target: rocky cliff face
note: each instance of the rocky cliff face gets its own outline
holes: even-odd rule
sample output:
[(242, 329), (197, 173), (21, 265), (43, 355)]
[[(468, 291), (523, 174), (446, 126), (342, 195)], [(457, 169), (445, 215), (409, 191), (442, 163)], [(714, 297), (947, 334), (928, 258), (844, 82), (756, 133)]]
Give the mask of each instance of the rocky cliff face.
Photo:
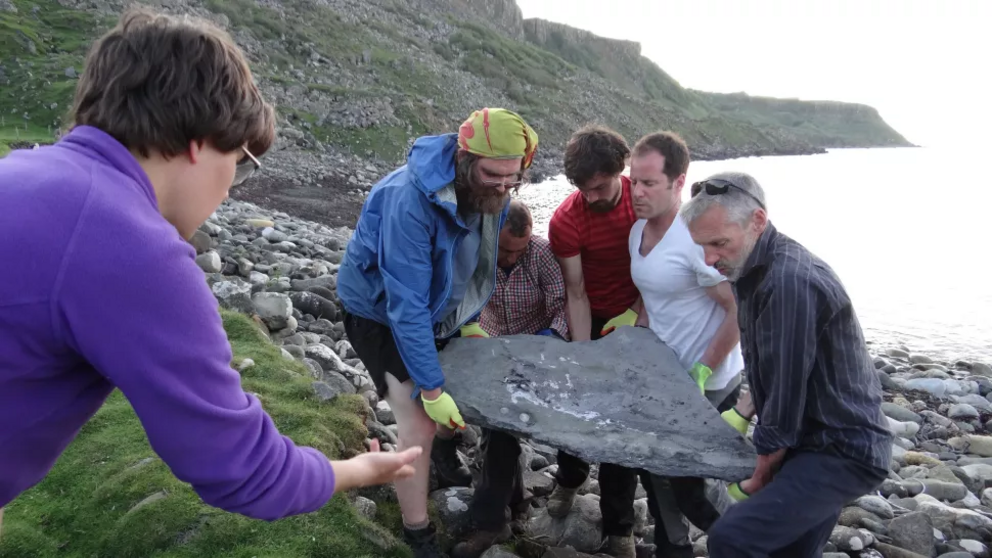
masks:
[(886, 124), (875, 108), (861, 104), (830, 101), (810, 101), (749, 96), (743, 93), (724, 94), (697, 92), (699, 96), (724, 114), (760, 125), (764, 122), (800, 130), (808, 140), (817, 145), (828, 147), (904, 146), (911, 145), (904, 137)]
[[(333, 224), (352, 224), (367, 190), (392, 167), (402, 162), (415, 136), (453, 131), (471, 111), (483, 106), (505, 106), (519, 111), (540, 134), (541, 142), (534, 169), (534, 179), (559, 171), (563, 144), (574, 130), (592, 121), (613, 127), (632, 142), (643, 134), (661, 129), (675, 130), (687, 140), (695, 159), (821, 152), (824, 147), (898, 145), (906, 143), (868, 107), (714, 95), (688, 90), (641, 54), (638, 43), (607, 39), (551, 21), (525, 20), (512, 0), (141, 0), (166, 12), (206, 17), (226, 28), (247, 54), (263, 93), (279, 107), (279, 141), (265, 159), (261, 177), (239, 195)], [(0, 139), (50, 142), (59, 129), (90, 41), (114, 23), (126, 0), (0, 0), (0, 116)]]
[(641, 55), (641, 46), (638, 42), (606, 38), (598, 36), (588, 31), (571, 27), (566, 25), (537, 18), (523, 20), (523, 28), (526, 39), (536, 45), (555, 48), (568, 44), (597, 51), (604, 54), (612, 54), (617, 64), (626, 64), (636, 61)]

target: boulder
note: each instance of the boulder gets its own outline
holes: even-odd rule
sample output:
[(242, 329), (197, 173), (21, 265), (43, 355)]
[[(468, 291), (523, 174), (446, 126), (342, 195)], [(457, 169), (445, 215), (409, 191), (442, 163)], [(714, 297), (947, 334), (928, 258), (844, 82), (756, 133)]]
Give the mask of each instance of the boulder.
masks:
[(331, 301), (321, 296), (311, 292), (295, 292), (290, 295), (293, 307), (305, 314), (311, 315), (315, 318), (321, 318), (333, 321), (337, 319), (338, 315), (338, 311), (336, 305)]
[(726, 424), (687, 374), (674, 352), (649, 329), (625, 326), (597, 341), (571, 343), (545, 336), (521, 335), (483, 339), (454, 339), (438, 355), (446, 381), (445, 388), (457, 402), (464, 417), (475, 424), (523, 435), (594, 463), (613, 463), (668, 476), (694, 476), (734, 481), (751, 476), (755, 465), (755, 451), (736, 430)]
[(251, 297), (252, 291), (251, 284), (240, 278), (234, 277), (229, 280), (219, 281), (215, 283), (211, 286), (212, 293), (217, 300), (220, 306), (226, 309), (232, 310), (248, 314), (254, 312), (254, 307)]
[(354, 502), (354, 506), (357, 512), (360, 516), (372, 521), (374, 521), (377, 513), (377, 506), (375, 502), (362, 496), (357, 496)]
[(220, 273), (222, 269), (222, 260), (217, 252), (212, 250), (196, 256), (195, 261), (198, 266), (206, 273)]
[(878, 543), (873, 547), (885, 558), (929, 558), (933, 555), (929, 554), (922, 555), (909, 550), (882, 543)]
[(889, 535), (893, 545), (927, 557), (933, 556), (935, 545), (932, 519), (924, 512), (912, 512), (893, 519), (888, 526)]
[(292, 315), (292, 304), (289, 297), (281, 293), (263, 292), (258, 292), (251, 297), (259, 316), (268, 327), (274, 331), (286, 328)]
[(597, 497), (593, 495), (576, 496), (572, 509), (565, 518), (553, 518), (547, 514), (547, 510), (542, 510), (537, 516), (530, 520), (527, 526), (527, 532), (528, 536), (557, 547), (564, 547), (569, 546), (579, 552), (594, 553), (598, 551), (602, 542), (601, 535), (601, 528), (602, 518)]
[(472, 523), (469, 508), (474, 492), (472, 488), (453, 487), (434, 491), (429, 496), (430, 500), (434, 503), (442, 525), (444, 525), (447, 535), (454, 540), (462, 540), (472, 533)]

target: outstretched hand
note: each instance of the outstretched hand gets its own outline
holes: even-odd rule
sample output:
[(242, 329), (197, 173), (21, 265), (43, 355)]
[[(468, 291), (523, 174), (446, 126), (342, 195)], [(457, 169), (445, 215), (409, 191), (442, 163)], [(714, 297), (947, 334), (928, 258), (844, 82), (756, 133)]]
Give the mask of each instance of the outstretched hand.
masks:
[(335, 472), (336, 482), (335, 493), (366, 486), (385, 484), (410, 477), (414, 474), (415, 470), (412, 464), (422, 453), (422, 448), (418, 446), (394, 453), (381, 452), (378, 440), (372, 438), (370, 451), (344, 461), (332, 461), (331, 464)]

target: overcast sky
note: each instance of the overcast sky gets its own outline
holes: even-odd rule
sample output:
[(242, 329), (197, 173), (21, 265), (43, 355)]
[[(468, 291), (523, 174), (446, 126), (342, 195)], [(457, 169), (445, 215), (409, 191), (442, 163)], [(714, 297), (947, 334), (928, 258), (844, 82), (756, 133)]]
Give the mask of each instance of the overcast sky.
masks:
[(599, 35), (641, 42), (643, 53), (686, 87), (716, 92), (744, 92), (755, 95), (862, 102), (874, 106), (888, 122), (913, 142), (924, 145), (949, 145), (979, 141), (992, 144), (987, 138), (992, 131), (992, 43), (992, 0), (517, 0), (525, 18), (538, 17), (586, 29)]

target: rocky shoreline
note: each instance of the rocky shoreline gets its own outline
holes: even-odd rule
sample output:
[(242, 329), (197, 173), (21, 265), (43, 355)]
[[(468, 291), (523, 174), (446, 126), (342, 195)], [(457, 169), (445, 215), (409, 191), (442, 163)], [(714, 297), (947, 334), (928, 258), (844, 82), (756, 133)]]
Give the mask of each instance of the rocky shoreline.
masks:
[[(830, 558), (990, 557), (988, 546), (992, 541), (992, 382), (992, 368), (986, 363), (959, 360), (935, 361), (904, 346), (891, 346), (875, 354), (876, 370), (885, 392), (884, 412), (896, 437), (890, 475), (876, 494), (859, 498), (843, 510), (824, 556)], [(329, 401), (343, 394), (362, 394), (372, 412), (365, 426), (387, 451), (395, 449), (398, 428), (387, 404), (377, 398), (372, 382), (345, 335), (336, 293), (336, 274), (351, 230), (307, 221), (241, 201), (228, 200), (191, 239), (207, 281), (221, 306), (253, 315), (287, 359), (301, 360), (312, 373), (315, 396)], [(543, 509), (554, 486), (555, 450), (538, 444), (524, 443), (522, 458), (526, 491), (524, 503), (513, 512), (514, 552), (496, 547), (485, 554), (486, 558), (529, 558), (583, 556), (562, 549), (566, 547), (592, 555), (599, 550), (598, 484), (594, 474), (568, 518), (553, 521)], [(433, 480), (431, 496), (447, 538), (452, 543), (470, 531), (468, 509), (472, 488), (440, 486)], [(652, 527), (643, 489), (639, 488), (636, 503), (638, 556), (651, 556)], [(363, 490), (352, 499), (363, 516), (374, 517), (377, 502), (396, 501), (391, 486)], [(475, 475), (479, 476), (479, 428), (471, 427), (461, 434), (461, 453)], [(691, 530), (696, 556), (707, 556), (705, 534)]]
[[(389, 162), (342, 152), (329, 145), (323, 145), (321, 150), (303, 150), (293, 144), (293, 129), (282, 129), (279, 134), (280, 140), (261, 161), (264, 168), (251, 181), (231, 192), (233, 198), (277, 210), (334, 227), (355, 225), (365, 197), (374, 184), (405, 162), (404, 160)], [(825, 153), (825, 149), (797, 143), (793, 149), (768, 150), (755, 145), (748, 149), (727, 145), (714, 145), (696, 149), (693, 153), (694, 160), (704, 161), (766, 156), (807, 155)], [(563, 173), (563, 152), (561, 148), (542, 145), (528, 174), (529, 183), (537, 184)]]

